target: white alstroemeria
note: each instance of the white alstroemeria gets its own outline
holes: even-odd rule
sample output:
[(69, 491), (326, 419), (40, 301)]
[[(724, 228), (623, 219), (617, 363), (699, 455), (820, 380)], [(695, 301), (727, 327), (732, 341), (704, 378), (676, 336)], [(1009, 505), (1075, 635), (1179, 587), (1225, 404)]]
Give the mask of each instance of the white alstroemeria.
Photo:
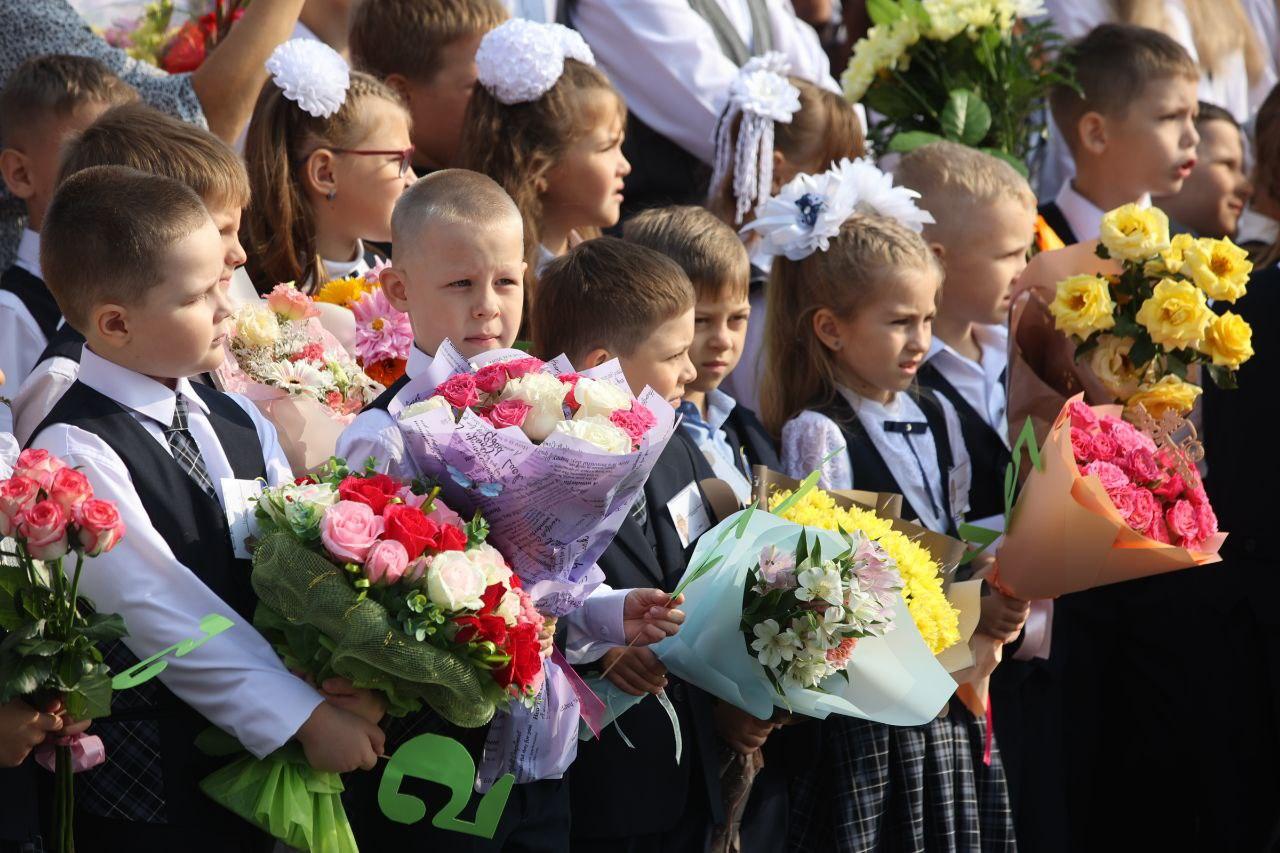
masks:
[(799, 639), (790, 628), (783, 630), (776, 620), (768, 619), (752, 627), (756, 638), (751, 645), (762, 665), (771, 668), (778, 667), (783, 661), (791, 661), (801, 646)]
[(799, 587), (795, 594), (797, 599), (804, 601), (821, 600), (833, 605), (843, 605), (843, 587), (840, 573), (833, 563), (827, 562), (822, 565), (806, 569), (798, 575)]

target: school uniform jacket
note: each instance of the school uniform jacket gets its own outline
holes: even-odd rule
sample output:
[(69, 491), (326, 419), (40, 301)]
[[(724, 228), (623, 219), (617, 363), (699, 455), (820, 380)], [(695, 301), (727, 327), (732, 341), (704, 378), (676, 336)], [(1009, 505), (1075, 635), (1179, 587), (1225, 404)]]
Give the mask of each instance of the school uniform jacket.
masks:
[(779, 472), (781, 465), (775, 442), (761, 423), (755, 412), (740, 404), (734, 406), (721, 428), (725, 433), (729, 444), (736, 454), (743, 456), (747, 466), (746, 475), (751, 480), (750, 468), (757, 465), (762, 465)]

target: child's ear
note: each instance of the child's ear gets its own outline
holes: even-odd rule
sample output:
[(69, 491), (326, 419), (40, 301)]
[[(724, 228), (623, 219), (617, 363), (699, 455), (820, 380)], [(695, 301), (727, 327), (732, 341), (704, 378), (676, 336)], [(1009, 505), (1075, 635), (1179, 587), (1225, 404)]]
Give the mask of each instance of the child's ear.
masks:
[(411, 94), (407, 79), (404, 75), (397, 73), (393, 73), (387, 75), (384, 79), (385, 84), (394, 91), (403, 100), (406, 105), (410, 103)]
[(772, 177), (770, 193), (775, 196), (779, 191), (783, 183), (782, 176), (788, 165), (787, 161), (784, 155), (775, 147), (772, 156)]
[(89, 319), (89, 332), (96, 337), (95, 343), (100, 343), (117, 348), (122, 348), (129, 343), (131, 336), (127, 309), (121, 306), (110, 304), (96, 306)]
[(332, 201), (335, 197), (338, 189), (333, 167), (335, 158), (333, 152), (325, 148), (321, 148), (312, 153), (304, 163), (303, 174), (304, 187), (313, 193)]
[(943, 244), (936, 242), (929, 243), (929, 248), (940, 263), (945, 263), (946, 249)]
[(1080, 119), (1077, 125), (1077, 144), (1084, 150), (1094, 156), (1099, 156), (1106, 150), (1108, 138), (1106, 117), (1095, 111), (1091, 111), (1084, 114)]
[(612, 359), (613, 355), (603, 348), (595, 348), (587, 353), (580, 364), (575, 365), (580, 369), (588, 369), (598, 367)]
[(29, 162), (27, 156), (18, 150), (11, 148), (5, 148), (0, 153), (0, 174), (2, 174), (4, 183), (15, 197), (25, 200), (31, 198), (35, 192), (29, 169)]
[(814, 333), (826, 348), (833, 351), (839, 350), (842, 346), (840, 325), (835, 314), (829, 308), (820, 308), (814, 313), (812, 322)]
[(409, 309), (407, 294), (407, 283), (401, 273), (393, 267), (386, 267), (380, 274), (380, 279), (383, 291), (392, 306), (403, 313), (408, 313)]

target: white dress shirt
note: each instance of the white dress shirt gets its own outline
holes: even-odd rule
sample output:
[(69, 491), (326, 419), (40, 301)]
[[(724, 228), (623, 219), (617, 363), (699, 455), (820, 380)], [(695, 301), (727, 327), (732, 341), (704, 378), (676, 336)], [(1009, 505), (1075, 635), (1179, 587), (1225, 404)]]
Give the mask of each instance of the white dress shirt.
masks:
[[(579, 0), (573, 8), (572, 23), (592, 48), (597, 63), (623, 95), (629, 107), (643, 122), (710, 165), (714, 158), (713, 132), (738, 68), (722, 51), (710, 25), (684, 0)], [(767, 0), (774, 47), (791, 61), (792, 74), (834, 91), (840, 91), (831, 76), (829, 61), (813, 29), (797, 17), (788, 0)], [(754, 42), (745, 0), (717, 0), (747, 46)]]
[[(123, 460), (99, 436), (66, 424), (54, 424), (43, 430), (32, 443), (84, 472), (98, 497), (114, 501), (127, 528), (126, 534), (114, 550), (85, 562), (80, 589), (103, 612), (121, 613), (130, 631), (124, 642), (140, 660), (195, 635), (202, 616), (218, 612), (236, 625), (200, 648), (199, 652), (181, 657), (170, 656), (159, 678), (172, 692), (214, 724), (232, 734), (250, 751), (261, 758), (288, 741), (323, 700), (316, 690), (289, 672), (265, 639), (179, 560), (149, 520)], [(123, 405), (166, 452), (170, 452), (163, 431), (172, 423), (176, 392), (154, 380), (97, 356), (86, 347), (81, 360), (80, 382)], [(208, 418), (206, 405), (185, 378), (175, 389), (189, 402), (189, 429), (202, 455), (214, 485), (234, 474)], [(268, 481), (272, 486), (293, 479), (273, 426), (244, 398), (229, 394), (252, 419), (262, 444)]]
[(555, 23), (557, 16), (557, 0), (503, 0), (504, 5), (512, 16), (543, 23)]
[(999, 434), (1007, 447), (1009, 443), (1006, 414), (1007, 398), (1005, 384), (1002, 378), (1008, 363), (1008, 327), (1002, 324), (973, 325), (973, 335), (980, 348), (980, 361), (976, 362), (962, 355), (935, 335), (925, 360), (933, 365), (955, 389), (983, 418), (986, 423)]
[[(17, 295), (8, 291), (0, 291), (0, 368), (5, 378), (0, 387), (0, 397), (14, 398), (18, 395), (20, 387), (31, 371), (48, 342), (33, 316)], [(40, 234), (30, 229), (24, 229), (19, 245), (15, 265), (43, 280), (39, 262)], [(0, 403), (0, 432), (14, 432), (14, 418), (8, 407)]]
[[(939, 469), (935, 439), (930, 431), (911, 436), (884, 430), (885, 421), (926, 421), (923, 412), (909, 393), (900, 392), (887, 404), (874, 403), (842, 387), (838, 390), (856, 414), (872, 443), (901, 488), (905, 499), (919, 514), (919, 523), (933, 531), (946, 532), (950, 521), (944, 516), (946, 489), (957, 499), (952, 501), (952, 513), (958, 517), (965, 512), (969, 487), (969, 456), (963, 440), (958, 416), (949, 401), (938, 395), (945, 419), (952, 452), (953, 470), (945, 477)], [(849, 452), (835, 452), (847, 448), (846, 439), (840, 427), (826, 415), (807, 409), (784, 424), (781, 437), (783, 470), (787, 475), (800, 479), (821, 466), (819, 485), (825, 489), (845, 489), (860, 488), (854, 479)]]
[[(335, 450), (335, 455), (346, 460), (352, 467), (359, 468), (371, 457), (375, 459), (378, 471), (406, 480), (421, 476), (421, 472), (406, 451), (403, 436), (395, 418), (383, 409), (369, 409), (360, 413), (340, 435)], [(431, 365), (432, 357), (425, 354), (415, 345), (410, 351), (406, 366), (406, 373), (410, 380), (417, 378)]]
[[(1099, 239), (1101, 223), (1106, 212), (1078, 192), (1074, 187), (1072, 181), (1068, 180), (1062, 184), (1054, 200), (1078, 241), (1083, 243)], [(1136, 201), (1141, 208), (1150, 207), (1151, 202), (1149, 193)]]

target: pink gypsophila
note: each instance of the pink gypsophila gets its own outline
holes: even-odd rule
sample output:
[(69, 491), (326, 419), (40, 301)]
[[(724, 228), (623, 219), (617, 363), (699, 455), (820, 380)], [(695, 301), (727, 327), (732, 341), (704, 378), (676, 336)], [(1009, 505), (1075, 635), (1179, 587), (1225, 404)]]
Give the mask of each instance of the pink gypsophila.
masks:
[(413, 342), (413, 330), (408, 315), (395, 309), (382, 291), (378, 289), (362, 296), (351, 308), (356, 321), (356, 354), (364, 364), (369, 364), (387, 359), (407, 359)]

